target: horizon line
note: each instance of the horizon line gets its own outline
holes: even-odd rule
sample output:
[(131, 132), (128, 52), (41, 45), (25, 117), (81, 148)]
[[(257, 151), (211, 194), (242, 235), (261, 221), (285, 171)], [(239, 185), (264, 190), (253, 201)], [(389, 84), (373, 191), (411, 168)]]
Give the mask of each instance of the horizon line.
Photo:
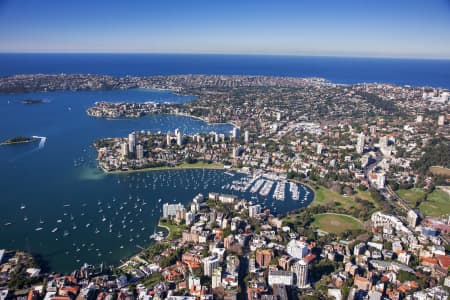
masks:
[(103, 55), (107, 54), (122, 55), (131, 55), (135, 54), (137, 55), (141, 54), (154, 55), (206, 55), (229, 56), (267, 56), (290, 57), (313, 57), (336, 58), (380, 59), (428, 60), (450, 60), (450, 56), (446, 57), (428, 56), (418, 56), (396, 55), (393, 56), (383, 55), (347, 54), (322, 54), (300, 53), (260, 53), (256, 52), (254, 53), (224, 52), (162, 52), (140, 51), (66, 51), (4, 51), (0, 50), (0, 55), (3, 54), (96, 54)]

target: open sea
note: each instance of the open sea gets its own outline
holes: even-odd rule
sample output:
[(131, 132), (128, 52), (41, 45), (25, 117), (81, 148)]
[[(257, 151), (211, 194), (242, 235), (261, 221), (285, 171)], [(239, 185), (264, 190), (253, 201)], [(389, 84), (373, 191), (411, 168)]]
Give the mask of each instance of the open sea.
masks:
[[(242, 178), (241, 174), (230, 176), (219, 170), (196, 170), (164, 171), (115, 175), (102, 173), (97, 168), (92, 142), (97, 138), (123, 136), (134, 130), (173, 132), (177, 127), (185, 134), (214, 131), (228, 134), (232, 128), (229, 124), (207, 124), (199, 120), (181, 116), (157, 115), (134, 119), (112, 120), (89, 118), (84, 110), (98, 100), (121, 101), (151, 101), (180, 103), (193, 100), (192, 97), (177, 95), (167, 91), (145, 90), (131, 90), (35, 93), (27, 94), (0, 94), (0, 140), (20, 135), (45, 137), (45, 141), (11, 146), (0, 146), (0, 248), (25, 250), (41, 255), (53, 271), (70, 272), (85, 262), (93, 264), (116, 264), (123, 258), (150, 244), (149, 236), (155, 232), (163, 202), (188, 204), (198, 192), (206, 194), (211, 191), (237, 194), (262, 203), (277, 212), (284, 212), (307, 205), (313, 200), (313, 192), (306, 194), (308, 189), (301, 189), (300, 201), (294, 201), (288, 195), (285, 202), (224, 188), (233, 181)], [(58, 54), (0, 54), (0, 76), (30, 73), (90, 73), (122, 76), (126, 75), (211, 74), (239, 74), (313, 77), (322, 77), (337, 83), (380, 82), (450, 88), (450, 61), (311, 57), (196, 55)], [(47, 99), (49, 103), (26, 105), (20, 102), (27, 98)]]

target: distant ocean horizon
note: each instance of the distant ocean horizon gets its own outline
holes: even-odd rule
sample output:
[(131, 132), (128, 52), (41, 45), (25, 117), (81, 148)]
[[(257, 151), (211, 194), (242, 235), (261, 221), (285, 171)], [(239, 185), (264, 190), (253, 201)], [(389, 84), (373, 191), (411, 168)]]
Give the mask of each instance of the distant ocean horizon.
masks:
[(242, 75), (285, 76), (298, 77), (320, 77), (339, 84), (374, 83), (389, 83), (401, 85), (424, 86), (450, 88), (450, 60), (438, 59), (377, 58), (349, 57), (303, 56), (255, 55), (191, 54), (134, 54), (66, 53), (0, 53), (0, 76), (8, 76), (18, 74), (26, 74), (47, 73), (51, 74), (68, 73), (99, 74), (117, 76), (141, 76), (193, 74)]

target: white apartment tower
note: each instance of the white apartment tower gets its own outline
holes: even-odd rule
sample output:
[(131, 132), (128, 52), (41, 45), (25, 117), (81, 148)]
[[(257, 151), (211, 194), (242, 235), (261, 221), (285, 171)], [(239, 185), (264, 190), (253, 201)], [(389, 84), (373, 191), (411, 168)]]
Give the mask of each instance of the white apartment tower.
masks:
[(365, 135), (362, 133), (361, 133), (358, 135), (356, 147), (356, 152), (360, 154), (362, 154), (364, 149), (365, 139)]
[(143, 147), (141, 144), (138, 144), (136, 147), (136, 157), (138, 160), (142, 160), (144, 158), (144, 154)]
[(298, 288), (306, 288), (309, 286), (308, 283), (308, 263), (306, 263), (303, 259), (298, 261), (292, 265), (291, 269), (295, 276), (295, 282)]
[(130, 153), (134, 153), (136, 144), (136, 136), (135, 132), (133, 132), (128, 135), (128, 150)]

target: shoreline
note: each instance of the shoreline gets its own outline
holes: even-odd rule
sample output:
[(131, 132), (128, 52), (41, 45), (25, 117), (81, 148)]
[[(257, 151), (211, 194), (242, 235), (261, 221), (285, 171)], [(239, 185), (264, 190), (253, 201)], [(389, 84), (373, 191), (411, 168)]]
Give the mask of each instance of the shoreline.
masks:
[(115, 175), (122, 174), (129, 174), (141, 172), (163, 171), (178, 170), (200, 169), (224, 170), (226, 170), (223, 165), (215, 165), (211, 164), (213, 165), (209, 167), (204, 165), (200, 166), (190, 166), (182, 167), (178, 166), (172, 167), (167, 166), (163, 167), (158, 167), (138, 169), (128, 170), (124, 171), (120, 170), (108, 171), (103, 170), (99, 165), (98, 169), (99, 169), (105, 174), (111, 174)]

